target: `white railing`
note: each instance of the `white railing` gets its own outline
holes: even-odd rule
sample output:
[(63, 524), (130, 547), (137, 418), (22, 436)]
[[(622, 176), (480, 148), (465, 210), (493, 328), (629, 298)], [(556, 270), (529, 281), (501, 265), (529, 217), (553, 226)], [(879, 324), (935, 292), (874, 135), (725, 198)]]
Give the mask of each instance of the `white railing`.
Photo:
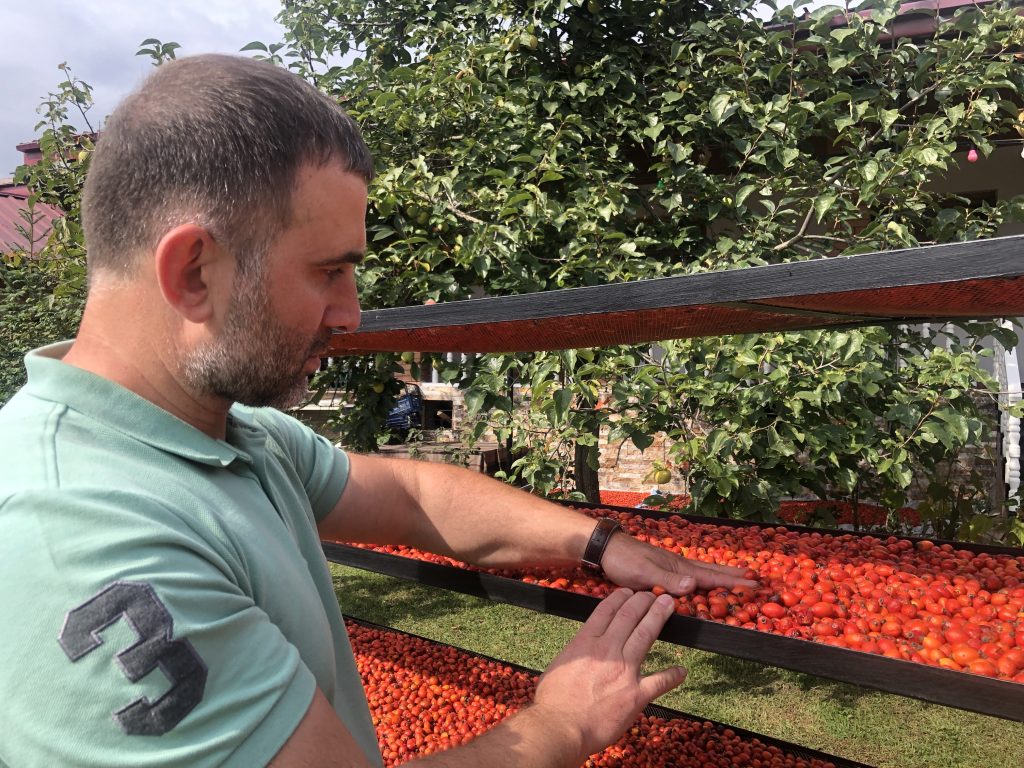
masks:
[[(1016, 497), (1020, 488), (1021, 470), (1020, 460), (1021, 450), (1021, 420), (1009, 414), (1009, 408), (1022, 400), (1021, 379), (1016, 350), (1004, 348), (998, 341), (994, 341), (994, 370), (1000, 389), (999, 401), (1002, 438), (1002, 451), (1004, 459), (1004, 480), (1007, 486), (1008, 498)], [(1013, 324), (1004, 319), (1000, 324), (1007, 329), (1013, 330)]]

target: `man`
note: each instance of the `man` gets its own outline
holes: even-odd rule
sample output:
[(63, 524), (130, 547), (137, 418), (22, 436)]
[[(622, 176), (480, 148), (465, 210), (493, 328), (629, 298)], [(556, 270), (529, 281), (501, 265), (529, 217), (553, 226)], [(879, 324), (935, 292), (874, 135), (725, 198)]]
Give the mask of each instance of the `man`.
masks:
[[(0, 609), (5, 629), (0, 634), (0, 764), (11, 766), (379, 765), (380, 756), (319, 539), (404, 543), (486, 566), (575, 565), (587, 550), (613, 581), (638, 591), (660, 584), (673, 593), (744, 583), (737, 569), (700, 565), (595, 527), (592, 520), (470, 472), (449, 466), (348, 455), (273, 408), (292, 404), (325, 353), (331, 330), (354, 331), (360, 320), (353, 273), (365, 250), (364, 218), (372, 161), (354, 123), (327, 98), (283, 69), (236, 57), (201, 56), (163, 65), (113, 112), (96, 150), (82, 201), (89, 256), (89, 297), (77, 339), (29, 353), (28, 384), (0, 413), (3, 459), (0, 463)], [(606, 599), (542, 677), (534, 704), (467, 746), (423, 760), (442, 766), (573, 766), (617, 738), (647, 702), (683, 681), (679, 667), (640, 677), (639, 666), (671, 610), (671, 600), (624, 588)]]

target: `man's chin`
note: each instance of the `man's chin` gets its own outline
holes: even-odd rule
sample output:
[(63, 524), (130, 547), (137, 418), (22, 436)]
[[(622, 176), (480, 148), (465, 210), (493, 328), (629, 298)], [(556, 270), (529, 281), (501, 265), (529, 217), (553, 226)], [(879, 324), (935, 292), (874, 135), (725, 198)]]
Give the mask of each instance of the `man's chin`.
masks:
[(236, 390), (233, 402), (254, 408), (267, 407), (283, 410), (294, 408), (306, 402), (310, 393), (306, 374), (302, 371), (292, 380), (290, 385), (281, 386), (273, 390), (269, 388), (255, 392), (252, 388)]
[(305, 361), (303, 369), (306, 374), (310, 375), (314, 374), (319, 370), (321, 363), (321, 355), (312, 355)]

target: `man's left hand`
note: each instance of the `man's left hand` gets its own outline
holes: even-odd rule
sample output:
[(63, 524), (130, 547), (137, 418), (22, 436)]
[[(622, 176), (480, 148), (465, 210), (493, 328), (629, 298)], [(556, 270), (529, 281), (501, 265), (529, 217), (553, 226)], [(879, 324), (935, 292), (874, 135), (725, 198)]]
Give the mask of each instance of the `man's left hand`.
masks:
[(687, 595), (698, 589), (706, 590), (718, 587), (732, 588), (737, 586), (758, 587), (760, 583), (743, 578), (746, 569), (695, 561), (639, 541), (620, 530), (612, 536), (604, 553), (601, 564), (606, 576), (617, 585), (637, 590), (649, 590), (656, 586), (664, 588), (668, 593), (678, 596)]

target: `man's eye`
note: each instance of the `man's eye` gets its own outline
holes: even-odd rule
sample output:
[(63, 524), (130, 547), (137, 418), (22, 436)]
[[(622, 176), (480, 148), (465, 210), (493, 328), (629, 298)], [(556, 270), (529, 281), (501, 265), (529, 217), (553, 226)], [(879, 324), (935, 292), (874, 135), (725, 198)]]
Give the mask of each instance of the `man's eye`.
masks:
[(325, 270), (325, 274), (329, 282), (336, 279), (342, 275), (344, 270), (340, 268), (331, 269)]

